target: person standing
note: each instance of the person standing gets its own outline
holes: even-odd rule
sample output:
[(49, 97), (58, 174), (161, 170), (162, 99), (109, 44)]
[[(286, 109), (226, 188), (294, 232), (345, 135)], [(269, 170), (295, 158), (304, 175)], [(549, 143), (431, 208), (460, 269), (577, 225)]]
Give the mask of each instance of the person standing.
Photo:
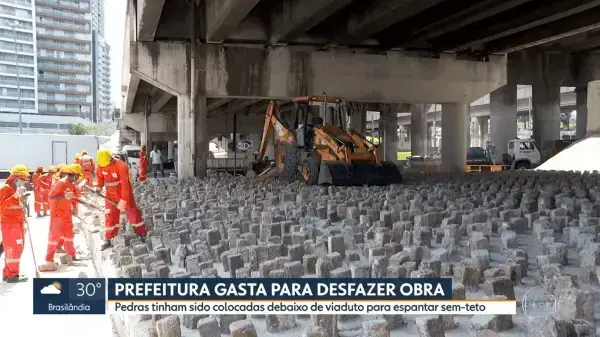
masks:
[(139, 181), (146, 181), (147, 177), (148, 159), (147, 161), (146, 154), (146, 145), (142, 145), (141, 150), (139, 153), (140, 161), (139, 173), (138, 177)]
[(98, 168), (96, 174), (97, 184), (96, 189), (96, 193), (100, 193), (104, 186), (106, 189), (106, 198), (105, 205), (106, 209), (105, 218), (105, 242), (101, 247), (102, 252), (112, 246), (111, 240), (119, 233), (120, 212), (125, 212), (128, 220), (136, 234), (144, 241), (147, 234), (146, 226), (143, 222), (142, 214), (140, 210), (136, 205), (131, 184), (129, 168), (126, 163), (118, 159), (114, 158), (109, 150), (98, 150), (97, 157)]
[(32, 176), (32, 181), (34, 189), (34, 210), (37, 216), (37, 217), (41, 217), (43, 213), (47, 212), (47, 209), (44, 209), (44, 205), (43, 200), (44, 195), (43, 188), (44, 190), (43, 183), (44, 170), (43, 166), (38, 166), (35, 173)]
[(173, 148), (174, 156), (174, 169), (177, 176), (178, 174), (178, 144), (175, 140)]
[(81, 153), (80, 164), (83, 170), (83, 175), (85, 180), (88, 187), (93, 187), (93, 177), (95, 169), (95, 163), (92, 157), (88, 155), (87, 151), (83, 150)]
[(165, 177), (163, 168), (162, 155), (161, 151), (155, 146), (154, 145), (153, 149), (150, 154), (150, 157), (152, 164), (153, 175), (156, 180), (157, 176), (157, 172), (160, 170), (163, 178), (164, 177)]
[(23, 165), (16, 165), (10, 169), (10, 176), (6, 179), (5, 184), (0, 187), (0, 227), (4, 251), (5, 265), (2, 274), (3, 280), (9, 283), (14, 283), (27, 281), (27, 277), (20, 275), (20, 260), (24, 249), (25, 219), (25, 207), (22, 202), (21, 198), (26, 191), (25, 185), (29, 180), (30, 175), (27, 168)]
[(76, 252), (74, 246), (74, 233), (72, 217), (73, 211), (73, 201), (77, 195), (76, 188), (74, 184), (78, 176), (72, 169), (72, 165), (66, 165), (61, 168), (60, 174), (60, 178), (53, 187), (49, 194), (51, 209), (49, 234), (47, 248), (47, 253), (45, 259), (46, 264), (39, 267), (41, 271), (53, 271), (57, 270), (57, 264), (54, 260), (55, 253), (57, 252), (58, 245), (62, 243), (68, 256), (67, 261), (72, 261), (76, 260)]

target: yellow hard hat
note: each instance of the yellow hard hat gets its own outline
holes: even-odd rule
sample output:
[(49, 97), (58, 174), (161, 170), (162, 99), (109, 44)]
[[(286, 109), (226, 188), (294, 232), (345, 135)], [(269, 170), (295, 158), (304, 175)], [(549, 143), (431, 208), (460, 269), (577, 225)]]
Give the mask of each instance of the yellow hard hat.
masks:
[(26, 166), (24, 165), (14, 165), (10, 170), (10, 174), (18, 176), (21, 179), (27, 179), (29, 176), (29, 172)]
[(76, 174), (82, 174), (83, 172), (82, 166), (79, 164), (71, 164), (69, 166), (72, 172)]
[(57, 167), (55, 166), (50, 166), (49, 168), (49, 172), (52, 173), (56, 173), (57, 171)]
[(80, 159), (81, 155), (78, 153), (75, 154), (75, 159)]
[(111, 163), (112, 157), (110, 150), (104, 149), (100, 150), (98, 150), (97, 155), (97, 162), (100, 167), (105, 167)]
[(72, 174), (74, 173), (71, 167), (71, 165), (65, 165), (61, 167), (60, 172), (62, 174)]

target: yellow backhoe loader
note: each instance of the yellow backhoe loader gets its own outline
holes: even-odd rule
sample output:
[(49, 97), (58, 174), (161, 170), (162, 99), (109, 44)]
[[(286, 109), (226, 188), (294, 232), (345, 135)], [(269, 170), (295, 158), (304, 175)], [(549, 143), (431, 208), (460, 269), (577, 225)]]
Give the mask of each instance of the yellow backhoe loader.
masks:
[[(394, 163), (381, 161), (378, 147), (356, 131), (344, 127), (347, 115), (339, 98), (324, 96), (308, 96), (294, 98), (294, 126), (290, 127), (287, 121), (281, 117), (278, 103), (272, 100), (267, 109), (261, 143), (255, 155), (256, 162), (253, 166), (259, 180), (265, 180), (274, 175), (292, 180), (297, 179), (299, 173), (300, 178), (309, 185), (385, 185), (402, 183), (402, 177), (398, 168)], [(312, 117), (309, 124), (310, 106), (314, 104), (321, 104), (337, 113), (338, 125), (324, 124), (323, 119), (316, 116)], [(266, 162), (264, 158), (270, 138), (274, 132), (275, 158), (273, 162)], [(300, 125), (299, 119), (304, 120)]]

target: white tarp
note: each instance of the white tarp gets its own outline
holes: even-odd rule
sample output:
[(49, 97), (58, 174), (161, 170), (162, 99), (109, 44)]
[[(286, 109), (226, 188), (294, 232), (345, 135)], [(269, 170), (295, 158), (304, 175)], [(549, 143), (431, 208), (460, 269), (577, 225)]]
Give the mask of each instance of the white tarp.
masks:
[(540, 166), (535, 170), (548, 171), (554, 170), (561, 171), (589, 171), (600, 170), (600, 141), (600, 134), (593, 134), (572, 144), (568, 147), (560, 152)]

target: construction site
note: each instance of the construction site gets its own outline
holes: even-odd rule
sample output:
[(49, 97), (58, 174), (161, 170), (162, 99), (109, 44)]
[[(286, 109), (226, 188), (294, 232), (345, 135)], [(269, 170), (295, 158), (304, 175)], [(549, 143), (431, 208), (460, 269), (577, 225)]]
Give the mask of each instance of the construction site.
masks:
[[(28, 236), (20, 270), (31, 277), (56, 278), (215, 279), (237, 278), (452, 279), (452, 300), (516, 300), (517, 314), (477, 315), (362, 315), (114, 314), (98, 317), (32, 316), (30, 284), (0, 282), (0, 325), (25, 336), (48, 335), (48, 326), (65, 328), (56, 336), (169, 337), (405, 337), (600, 337), (600, 75), (599, 2), (544, 0), (429, 1), (297, 0), (197, 1), (127, 0), (122, 86), (123, 108), (118, 134), (109, 143), (97, 145), (98, 157), (128, 173), (135, 204), (142, 221), (109, 195), (110, 185), (99, 183), (111, 175), (99, 169), (73, 217), (77, 262), (60, 252), (40, 270), (48, 241), (48, 217), (26, 217)], [(11, 322), (32, 317), (26, 327)], [(167, 160), (151, 155), (162, 148)], [(121, 223), (110, 224), (117, 209)]]

